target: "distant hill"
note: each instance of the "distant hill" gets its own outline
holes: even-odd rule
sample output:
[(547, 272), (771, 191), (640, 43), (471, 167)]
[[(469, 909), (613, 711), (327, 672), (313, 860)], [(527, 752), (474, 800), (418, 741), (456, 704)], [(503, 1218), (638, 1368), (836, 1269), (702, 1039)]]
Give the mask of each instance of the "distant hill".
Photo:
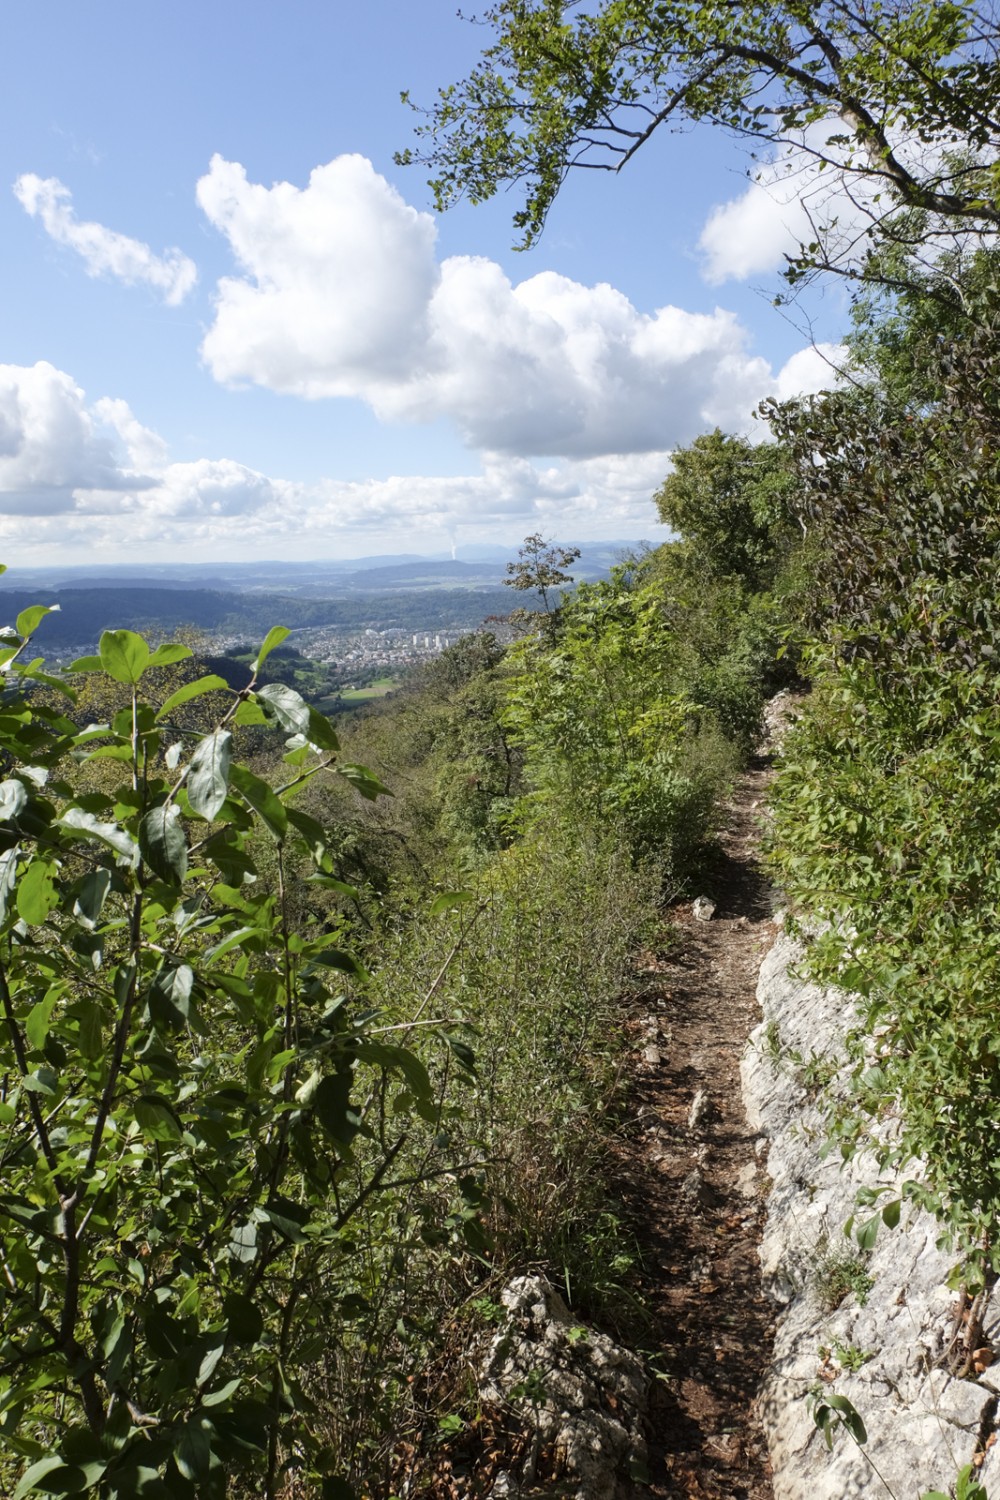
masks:
[(469, 630), (477, 628), (488, 615), (507, 613), (515, 602), (507, 588), (396, 590), (386, 593), (368, 592), (351, 597), (321, 598), (266, 593), (188, 589), (160, 585), (142, 588), (71, 588), (42, 591), (0, 587), (0, 624), (12, 623), (19, 611), (34, 603), (59, 603), (59, 612), (45, 618), (36, 640), (41, 653), (91, 648), (104, 628), (127, 628), (145, 633), (157, 641), (185, 628), (230, 638), (260, 639), (272, 625), (281, 624), (293, 629), (328, 627), (339, 629)]

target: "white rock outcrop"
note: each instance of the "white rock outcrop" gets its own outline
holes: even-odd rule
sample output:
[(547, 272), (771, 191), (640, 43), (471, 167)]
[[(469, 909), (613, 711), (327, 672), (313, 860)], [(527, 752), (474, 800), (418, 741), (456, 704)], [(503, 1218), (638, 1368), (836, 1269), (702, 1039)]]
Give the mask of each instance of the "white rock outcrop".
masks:
[[(844, 1038), (854, 1018), (845, 995), (804, 982), (795, 972), (804, 954), (796, 942), (780, 932), (762, 967), (758, 993), (763, 1015), (743, 1062), (743, 1088), (750, 1123), (766, 1145), (770, 1203), (761, 1255), (766, 1286), (781, 1304), (772, 1369), (761, 1394), (762, 1411), (773, 1462), (775, 1500), (852, 1500), (852, 1496), (914, 1500), (933, 1487), (947, 1491), (959, 1466), (969, 1463), (994, 1426), (1000, 1364), (975, 1381), (952, 1378), (937, 1364), (953, 1323), (955, 1295), (944, 1285), (955, 1258), (935, 1248), (939, 1228), (928, 1214), (906, 1206), (898, 1229), (881, 1228), (874, 1250), (865, 1258), (843, 1232), (860, 1186), (894, 1185), (870, 1155), (843, 1164), (837, 1153), (824, 1154), (825, 1126), (809, 1091), (810, 1074), (844, 1066)], [(831, 1453), (813, 1420), (809, 1397), (814, 1390), (846, 1396), (865, 1422), (869, 1439), (862, 1449), (843, 1431), (836, 1432)], [(991, 1494), (1000, 1493), (1000, 1464), (992, 1446), (981, 1473)], [(1000, 1331), (995, 1317), (985, 1325), (986, 1342), (997, 1343)]]
[(535, 1454), (546, 1444), (558, 1453), (559, 1480), (549, 1479), (539, 1488), (531, 1459), (520, 1474), (503, 1474), (494, 1485), (490, 1495), (525, 1498), (541, 1493), (576, 1500), (609, 1500), (634, 1494), (634, 1476), (643, 1470), (646, 1457), (643, 1424), (650, 1380), (643, 1360), (598, 1331), (578, 1325), (557, 1292), (540, 1276), (519, 1276), (506, 1285), (500, 1299), (508, 1314), (493, 1338), (482, 1359), (478, 1382), (480, 1399), (521, 1409), (536, 1433)]

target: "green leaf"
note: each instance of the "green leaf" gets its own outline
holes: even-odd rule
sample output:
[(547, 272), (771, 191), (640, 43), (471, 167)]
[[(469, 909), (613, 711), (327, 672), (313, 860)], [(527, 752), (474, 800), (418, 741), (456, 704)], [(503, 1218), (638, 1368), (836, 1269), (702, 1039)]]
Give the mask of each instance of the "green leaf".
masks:
[(370, 980), (370, 975), (363, 965), (351, 954), (344, 950), (336, 948), (325, 948), (311, 955), (311, 962), (342, 972), (362, 981)]
[(364, 797), (368, 800), (374, 801), (381, 795), (391, 796), (395, 795), (372, 772), (362, 765), (348, 763), (337, 767), (337, 773), (346, 780)]
[(136, 1099), (134, 1109), (136, 1119), (144, 1133), (155, 1140), (166, 1142), (180, 1140), (182, 1134), (180, 1125), (172, 1109), (162, 1097), (156, 1094), (145, 1094)]
[(279, 798), (271, 787), (244, 767), (235, 765), (231, 770), (230, 780), (250, 807), (257, 813), (276, 841), (281, 842), (286, 835), (288, 822), (286, 811)]
[(25, 1023), (25, 1032), (30, 1045), (37, 1052), (43, 1048), (49, 1029), (50, 1018), (58, 996), (55, 992), (51, 992), (32, 1007)]
[(10, 779), (0, 782), (0, 822), (9, 822), (18, 816), (27, 803), (27, 792), (22, 782), (16, 779)]
[(104, 666), (102, 658), (97, 655), (85, 655), (73, 661), (66, 670), (71, 673), (86, 673), (103, 670)]
[(111, 886), (112, 876), (109, 870), (102, 868), (85, 875), (80, 883), (74, 904), (73, 915), (86, 929), (93, 930), (96, 926)]
[(149, 661), (149, 647), (141, 636), (129, 630), (104, 631), (99, 642), (100, 661), (105, 671), (116, 681), (124, 685), (133, 686), (138, 683)]
[(207, 1475), (211, 1462), (212, 1452), (211, 1437), (215, 1430), (205, 1418), (194, 1415), (184, 1425), (174, 1449), (174, 1460), (183, 1477), (190, 1480), (196, 1480)]
[(227, 690), (229, 686), (225, 679), (216, 674), (207, 674), (194, 681), (187, 683), (168, 697), (161, 706), (156, 716), (159, 720), (179, 707), (203, 695), (214, 691)]
[(156, 875), (169, 883), (180, 884), (186, 875), (188, 862), (187, 845), (178, 807), (174, 804), (152, 809), (142, 820), (139, 829), (139, 846), (143, 858)]
[(102, 1055), (104, 1044), (103, 1016), (101, 1008), (97, 1002), (88, 1000), (76, 1004), (73, 1008), (73, 1015), (78, 1021), (78, 1044), (81, 1055), (88, 1061), (94, 1061)]
[(264, 711), (255, 699), (246, 699), (239, 705), (233, 722), (238, 726), (260, 726), (266, 724), (267, 720)]
[(148, 1004), (154, 1024), (161, 1028), (178, 1029), (190, 1021), (192, 1011), (191, 1000), (194, 982), (194, 972), (187, 964), (171, 965), (163, 965), (154, 977), (148, 993)]
[(15, 888), (17, 872), (17, 863), (20, 856), (20, 845), (15, 845), (13, 848), (0, 855), (0, 922), (5, 921), (8, 911), (9, 899)]
[(35, 858), (18, 881), (16, 902), (19, 915), (29, 926), (42, 924), (59, 899), (54, 884), (56, 867), (46, 861)]
[(255, 696), (264, 706), (265, 714), (277, 721), (280, 726), (290, 734), (300, 734), (307, 735), (310, 719), (309, 706), (297, 691), (282, 683), (270, 683), (256, 690)]
[(186, 789), (192, 812), (210, 822), (218, 815), (228, 793), (231, 759), (232, 735), (227, 731), (217, 731), (202, 739), (190, 761), (186, 783)]
[(108, 1466), (105, 1460), (92, 1460), (78, 1464), (68, 1463), (64, 1457), (57, 1455), (49, 1455), (31, 1466), (22, 1477), (11, 1500), (21, 1500), (26, 1495), (41, 1493), (60, 1496), (82, 1494), (96, 1486)]
[(164, 667), (191, 658), (193, 654), (190, 648), (180, 643), (163, 643), (155, 649), (149, 657), (147, 665), (151, 667)]
[(101, 822), (92, 814), (77, 806), (70, 806), (56, 823), (68, 832), (96, 839), (114, 850), (128, 860), (133, 866), (138, 863), (139, 847), (129, 834), (115, 823)]
[(19, 613), (16, 620), (16, 627), (18, 634), (24, 637), (30, 636), (35, 630), (42, 619), (51, 612), (57, 612), (61, 609), (59, 603), (51, 606), (36, 605), (28, 607)]
[(887, 1228), (894, 1229), (898, 1226), (900, 1220), (901, 1208), (901, 1199), (896, 1199), (885, 1206), (882, 1211), (882, 1219)]
[(872, 1250), (876, 1243), (881, 1216), (876, 1215), (855, 1229), (855, 1238), (860, 1248), (867, 1252)]
[(443, 893), (436, 898), (430, 907), (430, 915), (435, 916), (468, 904), (475, 901), (475, 894), (467, 890), (448, 892)]
[(318, 865), (327, 851), (329, 840), (326, 830), (315, 818), (294, 807), (286, 807), (286, 815), (289, 822), (301, 836), (314, 862)]
[[(319, 874), (315, 874), (308, 877), (308, 883), (324, 889), (328, 889), (349, 899), (358, 900), (360, 895), (357, 888), (334, 877)], [(291, 818), (291, 809), (288, 814)]]
[(317, 710), (309, 706), (309, 724), (306, 736), (309, 742), (321, 750), (332, 752), (339, 750), (339, 739), (330, 721)]
[(270, 629), (252, 666), (252, 670), (255, 676), (259, 671), (269, 654), (287, 638), (291, 633), (290, 629), (282, 626), (275, 626)]
[(253, 1261), (257, 1254), (257, 1227), (253, 1222), (240, 1225), (235, 1225), (230, 1235), (229, 1248), (231, 1257), (240, 1263), (247, 1264)]

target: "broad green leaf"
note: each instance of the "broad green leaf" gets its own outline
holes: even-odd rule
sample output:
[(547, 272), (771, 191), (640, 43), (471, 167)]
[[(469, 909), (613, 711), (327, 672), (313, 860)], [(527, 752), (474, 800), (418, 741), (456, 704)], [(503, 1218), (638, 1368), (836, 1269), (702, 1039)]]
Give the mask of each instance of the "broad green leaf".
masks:
[(200, 1363), (196, 1378), (196, 1385), (199, 1389), (210, 1380), (222, 1358), (225, 1348), (225, 1336), (222, 1335), (207, 1349)]
[(95, 816), (79, 807), (71, 806), (56, 823), (68, 832), (98, 840), (114, 850), (134, 865), (138, 864), (139, 847), (129, 834), (117, 824), (99, 821)]
[(321, 750), (332, 752), (339, 750), (339, 739), (332, 725), (326, 717), (310, 705), (309, 712), (309, 725), (305, 737), (315, 746)]
[(175, 709), (203, 695), (214, 691), (227, 690), (229, 686), (225, 679), (217, 674), (207, 674), (178, 689), (165, 700), (156, 716), (159, 720)]
[(19, 1500), (28, 1494), (43, 1494), (60, 1496), (85, 1494), (96, 1486), (106, 1470), (107, 1462), (102, 1459), (92, 1459), (78, 1463), (68, 1462), (64, 1456), (49, 1455), (35, 1464), (25, 1473), (13, 1495), (13, 1500)]
[(16, 779), (10, 779), (0, 782), (0, 822), (7, 822), (17, 817), (27, 803), (27, 792), (22, 782)]
[(51, 992), (33, 1006), (25, 1022), (25, 1033), (31, 1048), (37, 1051), (42, 1049), (48, 1034), (51, 1015), (58, 997), (56, 993)]
[(104, 1044), (103, 1013), (100, 1006), (96, 1001), (88, 1000), (76, 1004), (72, 1009), (73, 1016), (78, 1020), (78, 1044), (81, 1055), (89, 1061), (94, 1061), (102, 1055)]
[(17, 864), (20, 854), (20, 844), (0, 855), (0, 922), (6, 919), (8, 910), (9, 900), (16, 884)]
[(860, 1248), (867, 1252), (872, 1250), (876, 1244), (881, 1215), (876, 1215), (855, 1229), (855, 1238)]
[(290, 734), (307, 734), (310, 720), (309, 707), (298, 691), (282, 683), (270, 683), (256, 690), (255, 696), (264, 706), (265, 714), (274, 718), (283, 729)]
[(321, 965), (347, 974), (361, 980), (368, 980), (370, 976), (365, 968), (352, 954), (337, 948), (325, 948), (311, 955), (311, 961)]
[(319, 864), (328, 849), (328, 835), (322, 824), (310, 815), (292, 806), (286, 806), (286, 814), (289, 822), (301, 836), (315, 863)]
[(231, 769), (230, 780), (250, 807), (255, 811), (276, 840), (281, 843), (287, 832), (288, 819), (284, 806), (274, 791), (269, 785), (242, 766), (236, 766)]
[(210, 822), (218, 815), (228, 793), (231, 759), (232, 735), (227, 731), (216, 731), (201, 740), (191, 759), (185, 784), (189, 802), (194, 814)]
[(24, 637), (30, 636), (35, 630), (42, 619), (51, 612), (57, 612), (61, 609), (59, 603), (51, 606), (35, 605), (29, 607), (19, 613), (16, 622), (16, 628), (19, 634)]
[(308, 883), (324, 889), (328, 889), (349, 899), (358, 900), (360, 894), (356, 887), (329, 876), (318, 874), (308, 877)]
[(249, 1263), (254, 1260), (257, 1254), (257, 1225), (251, 1222), (240, 1225), (235, 1225), (230, 1235), (229, 1248), (232, 1259), (245, 1264)]
[(435, 916), (468, 904), (475, 901), (475, 894), (467, 890), (444, 892), (435, 899), (430, 908), (430, 915)]
[(142, 820), (139, 830), (139, 846), (143, 858), (157, 876), (169, 883), (180, 884), (186, 875), (188, 862), (187, 845), (178, 807), (174, 804), (152, 809)]
[(174, 1449), (174, 1460), (183, 1477), (193, 1481), (204, 1477), (208, 1473), (212, 1455), (211, 1437), (215, 1430), (206, 1419), (195, 1414), (184, 1425)]
[(81, 880), (74, 904), (73, 913), (79, 922), (92, 931), (96, 926), (111, 886), (112, 876), (110, 871), (102, 868), (89, 873)]
[(163, 1098), (155, 1094), (145, 1094), (136, 1099), (134, 1106), (135, 1117), (145, 1135), (160, 1141), (178, 1141), (181, 1137), (181, 1128), (173, 1111)]
[(148, 667), (162, 667), (175, 664), (183, 660), (189, 659), (193, 654), (190, 648), (180, 643), (162, 643), (149, 656)]
[(35, 859), (29, 865), (18, 881), (16, 902), (19, 915), (29, 926), (38, 925), (44, 921), (59, 899), (54, 884), (56, 870), (55, 866), (41, 859)]
[(99, 644), (99, 655), (104, 670), (116, 681), (124, 685), (133, 686), (139, 682), (149, 661), (149, 647), (141, 636), (129, 630), (103, 631)]
[(264, 711), (256, 699), (247, 699), (240, 703), (233, 722), (238, 726), (258, 726), (266, 724), (267, 720)]
[(191, 999), (194, 982), (194, 973), (188, 964), (164, 965), (156, 974), (148, 992), (148, 1002), (154, 1025), (175, 1029), (185, 1025), (191, 1018)]
[(382, 795), (390, 796), (394, 795), (372, 772), (362, 765), (348, 763), (337, 766), (337, 773), (351, 784), (365, 799), (373, 801)]
[(98, 655), (86, 655), (76, 659), (68, 666), (67, 671), (71, 673), (86, 673), (104, 670), (104, 664), (102, 658)]
[(252, 671), (256, 676), (269, 654), (287, 638), (291, 633), (290, 629), (282, 626), (275, 626), (270, 629), (252, 666)]

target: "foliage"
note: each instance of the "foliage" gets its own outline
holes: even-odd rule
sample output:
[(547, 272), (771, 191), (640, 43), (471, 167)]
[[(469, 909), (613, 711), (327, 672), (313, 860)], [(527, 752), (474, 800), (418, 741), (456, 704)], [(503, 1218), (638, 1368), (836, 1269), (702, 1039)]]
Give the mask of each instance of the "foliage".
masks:
[[(514, 218), (526, 244), (533, 243), (568, 172), (575, 166), (619, 171), (658, 129), (705, 121), (756, 141), (785, 144), (820, 122), (830, 125), (830, 140), (809, 136), (810, 156), (840, 168), (872, 198), (872, 229), (900, 238), (913, 221), (893, 213), (899, 206), (922, 211), (953, 235), (974, 227), (993, 235), (1000, 224), (996, 173), (1000, 128), (997, 120), (998, 34), (994, 16), (971, 1), (865, 0), (718, 5), (694, 0), (607, 0), (586, 10), (562, 0), (497, 0), (484, 13), (495, 37), (466, 80), (442, 90), (418, 132), (428, 144), (397, 159), (427, 163), (439, 208), (464, 196), (479, 203), (510, 183), (524, 183), (526, 201)], [(834, 252), (822, 243), (830, 226), (817, 225), (817, 243), (803, 250), (809, 264), (828, 262)], [(955, 160), (954, 142), (966, 142), (967, 152)], [(900, 137), (919, 146), (918, 151), (899, 148)]]
[(855, 1251), (849, 1249), (834, 1251), (827, 1249), (819, 1259), (813, 1270), (812, 1280), (824, 1308), (828, 1311), (835, 1311), (848, 1296), (854, 1296), (859, 1306), (864, 1306), (875, 1282), (867, 1271), (865, 1259)]
[(685, 560), (701, 586), (729, 578), (738, 579), (750, 593), (760, 593), (769, 587), (799, 534), (788, 507), (793, 475), (787, 453), (776, 443), (753, 445), (744, 438), (725, 435), (718, 428), (673, 453), (671, 471), (654, 496), (661, 520), (683, 537)]
[(900, 1110), (900, 1132), (882, 1154), (923, 1161), (922, 1201), (937, 1209), (976, 1278), (997, 1261), (1000, 1177), (993, 1130), (1000, 1094), (994, 1000), (1000, 969), (997, 935), (1000, 724), (996, 702), (997, 559), (1000, 554), (1000, 395), (996, 363), (997, 305), (982, 299), (975, 327), (935, 341), (926, 379), (938, 396), (919, 411), (901, 411), (880, 392), (835, 395), (775, 414), (800, 467), (800, 509), (817, 547), (813, 619), (822, 639), (811, 654), (815, 686), (809, 713), (789, 739), (775, 802), (775, 864), (785, 889), (812, 917), (830, 925), (812, 945), (812, 971), (859, 994), (867, 1046), (858, 1049), (854, 1098), (835, 1126), (844, 1152), (852, 1150), (870, 1116)]
[(716, 794), (731, 766), (731, 756), (710, 715), (703, 714), (672, 672), (682, 654), (665, 616), (661, 592), (654, 584), (640, 584), (623, 566), (605, 583), (582, 585), (562, 607), (554, 640), (546, 633), (523, 638), (510, 651), (508, 697), (502, 720), (524, 755), (528, 791), (519, 808), (522, 818), (566, 818), (614, 828), (636, 858), (655, 856), (675, 878), (684, 878), (713, 827)]
[(520, 591), (536, 591), (541, 598), (546, 611), (550, 610), (549, 591), (573, 583), (572, 575), (566, 571), (580, 556), (580, 548), (555, 547), (539, 534), (528, 536), (519, 551), (518, 561), (507, 563), (505, 584)]
[[(414, 1133), (433, 1141), (441, 1114), (426, 1065), (404, 1039), (381, 1034), (363, 998), (366, 974), (329, 929), (295, 930), (288, 914), (288, 881), (311, 867), (320, 885), (330, 880), (323, 829), (290, 805), (291, 791), (319, 771), (335, 771), (369, 798), (383, 789), (363, 768), (340, 763), (331, 726), (288, 688), (251, 685), (235, 695), (209, 732), (177, 732), (173, 715), (207, 688), (193, 681), (159, 704), (144, 701), (146, 674), (191, 655), (185, 646), (149, 647), (127, 629), (102, 634), (99, 655), (76, 662), (73, 678), (107, 677), (128, 691), (129, 705), (105, 725), (80, 731), (73, 719), (26, 692), (39, 679), (73, 699), (74, 691), (23, 660), (42, 609), (24, 611), (1, 653), (8, 684), (0, 710), (5, 779), (0, 786), (0, 979), (4, 1196), (0, 1211), (0, 1418), (8, 1492), (129, 1496), (229, 1495), (245, 1472), (255, 1494), (277, 1496), (289, 1468), (317, 1477), (336, 1474), (305, 1378), (317, 1342), (336, 1341), (345, 1321), (340, 1299), (357, 1253), (350, 1235), (361, 1206), (378, 1195), (392, 1161)], [(267, 719), (289, 734), (289, 780), (276, 790), (231, 758), (233, 727)], [(104, 759), (123, 769), (114, 792), (76, 791), (76, 767)], [(286, 632), (276, 629), (258, 654), (256, 670)]]

